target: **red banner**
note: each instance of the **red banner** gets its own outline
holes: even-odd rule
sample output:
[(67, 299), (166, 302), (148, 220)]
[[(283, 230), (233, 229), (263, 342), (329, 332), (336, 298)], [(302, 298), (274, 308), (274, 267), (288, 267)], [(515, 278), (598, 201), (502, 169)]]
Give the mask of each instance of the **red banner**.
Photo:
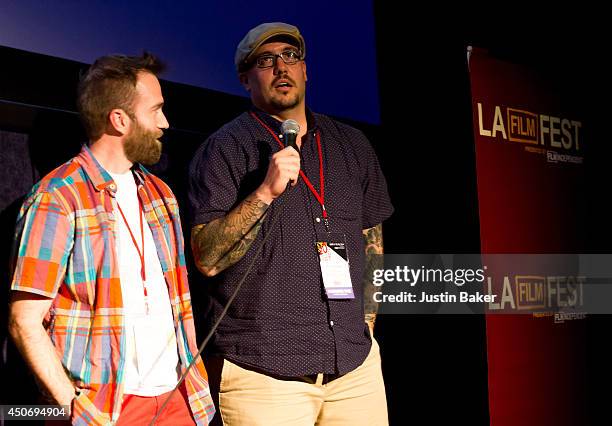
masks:
[[(583, 182), (583, 132), (581, 119), (574, 114), (571, 106), (564, 105), (563, 88), (553, 77), (526, 67), (491, 57), (485, 50), (472, 49), (469, 62), (474, 122), (481, 243), (482, 253), (580, 253), (583, 235), (581, 210), (584, 206), (581, 189)], [(487, 315), (487, 338), (490, 418), (492, 426), (510, 426), (585, 425), (585, 321), (562, 318), (555, 315), (531, 315)]]

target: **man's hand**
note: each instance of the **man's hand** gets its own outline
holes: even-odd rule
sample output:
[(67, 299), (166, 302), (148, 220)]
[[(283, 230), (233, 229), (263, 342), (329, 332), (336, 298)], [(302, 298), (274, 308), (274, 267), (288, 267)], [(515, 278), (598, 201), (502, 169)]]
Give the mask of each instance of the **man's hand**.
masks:
[(192, 228), (191, 243), (195, 261), (198, 268), (205, 276), (213, 276), (239, 261), (249, 249), (257, 236), (262, 223), (262, 219), (269, 205), (285, 191), (288, 182), (292, 180), (294, 186), (297, 182), (300, 168), (300, 158), (298, 152), (290, 146), (272, 155), (264, 181), (257, 189), (225, 216), (216, 219), (206, 224), (197, 225)]
[(365, 315), (365, 321), (369, 328), (372, 338), (374, 335), (374, 329), (376, 317), (376, 314), (372, 313), (370, 313)]
[(70, 406), (75, 394), (75, 387), (65, 372), (60, 360), (50, 339), (42, 323), (52, 303), (52, 299), (31, 293), (16, 291), (12, 291), (11, 302), (9, 310), (9, 331), (17, 347), (38, 381), (45, 387), (49, 394), (58, 404)]
[(382, 255), (384, 251), (382, 237), (382, 223), (371, 228), (363, 230), (363, 234), (365, 249), (365, 268), (363, 288), (364, 292), (364, 304), (365, 320), (368, 324), (373, 335), (375, 321), (378, 310), (378, 304), (374, 299), (374, 293), (377, 287), (372, 284), (373, 271), (384, 266)]
[(292, 186), (296, 185), (299, 174), (300, 166), (300, 157), (298, 152), (290, 146), (272, 155), (264, 181), (255, 192), (257, 198), (268, 204), (281, 195), (285, 190), (288, 182), (292, 180)]

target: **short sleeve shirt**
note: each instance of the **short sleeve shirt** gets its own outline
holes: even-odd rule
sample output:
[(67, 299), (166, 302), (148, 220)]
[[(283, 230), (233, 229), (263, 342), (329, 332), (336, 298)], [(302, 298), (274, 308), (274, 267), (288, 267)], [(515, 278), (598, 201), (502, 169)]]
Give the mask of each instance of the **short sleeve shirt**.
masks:
[[(373, 149), (364, 135), (356, 129), (325, 116), (308, 111), (308, 131), (300, 149), (301, 168), (316, 189), (320, 191), (319, 155), (316, 140), (317, 132), (321, 142), (325, 190), (325, 206), (329, 216), (330, 232), (344, 234), (346, 240), (354, 298), (347, 300), (330, 300), (325, 295), (319, 262), (315, 247), (318, 236), (325, 231), (320, 204), (300, 177), (298, 184), (271, 203), (255, 241), (241, 260), (208, 281), (208, 297), (206, 301), (206, 322), (210, 327), (217, 319), (250, 263), (256, 263), (214, 336), (210, 352), (268, 373), (290, 377), (319, 373), (345, 374), (360, 365), (367, 355), (371, 342), (364, 320), (362, 287), (365, 257), (362, 230), (375, 226), (390, 216), (393, 210), (387, 191), (386, 182)], [(281, 122), (261, 111), (255, 109), (244, 113), (212, 135), (197, 151), (190, 166), (190, 205), (193, 225), (204, 224), (227, 214), (263, 182), (271, 155), (281, 149), (277, 141), (259, 120), (279, 135)], [(270, 234), (269, 238), (259, 257), (252, 259), (265, 235)], [(272, 220), (283, 204), (281, 216), (274, 228), (269, 227)]]
[[(15, 269), (10, 289), (47, 296), (53, 300), (45, 324), (59, 358), (70, 377), (82, 391), (74, 403), (73, 423), (77, 425), (107, 424), (118, 419), (123, 399), (126, 345), (119, 263), (116, 248), (115, 183), (85, 145), (79, 155), (50, 173), (37, 183), (25, 200), (18, 217), (16, 235)], [(150, 228), (168, 289), (176, 333), (177, 347), (182, 372), (194, 358), (197, 347), (183, 246), (183, 238), (177, 202), (169, 186), (137, 164), (133, 169), (138, 182), (138, 192), (147, 224)], [(185, 381), (193, 417), (198, 425), (207, 425), (215, 413), (202, 361), (198, 360), (188, 374)]]

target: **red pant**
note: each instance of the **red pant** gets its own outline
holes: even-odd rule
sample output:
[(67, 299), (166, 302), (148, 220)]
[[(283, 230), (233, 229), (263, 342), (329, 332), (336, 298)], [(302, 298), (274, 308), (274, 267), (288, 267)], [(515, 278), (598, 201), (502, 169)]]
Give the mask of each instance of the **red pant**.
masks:
[[(143, 397), (135, 395), (125, 395), (124, 398), (120, 415), (116, 426), (141, 425), (148, 425), (169, 396), (170, 392), (154, 397)], [(184, 385), (172, 395), (172, 398), (156, 421), (155, 426), (191, 426), (195, 425), (188, 403)]]
[[(158, 396), (152, 397), (144, 397), (133, 395), (124, 395), (122, 406), (117, 426), (124, 426), (139, 425), (148, 426), (170, 394), (170, 392)], [(179, 390), (174, 393), (171, 400), (166, 406), (161, 414), (156, 421), (155, 426), (191, 426), (195, 425), (187, 400), (186, 392), (184, 386), (181, 386)], [(46, 421), (45, 426), (71, 426), (71, 421)]]

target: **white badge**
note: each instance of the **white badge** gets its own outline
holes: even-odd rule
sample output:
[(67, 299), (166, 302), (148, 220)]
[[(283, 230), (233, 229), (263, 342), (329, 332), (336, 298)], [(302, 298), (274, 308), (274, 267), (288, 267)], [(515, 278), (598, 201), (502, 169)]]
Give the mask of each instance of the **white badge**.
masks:
[(351, 280), (349, 263), (344, 236), (336, 234), (328, 234), (327, 241), (317, 241), (316, 245), (321, 267), (323, 282), (328, 299), (354, 299), (354, 294)]

